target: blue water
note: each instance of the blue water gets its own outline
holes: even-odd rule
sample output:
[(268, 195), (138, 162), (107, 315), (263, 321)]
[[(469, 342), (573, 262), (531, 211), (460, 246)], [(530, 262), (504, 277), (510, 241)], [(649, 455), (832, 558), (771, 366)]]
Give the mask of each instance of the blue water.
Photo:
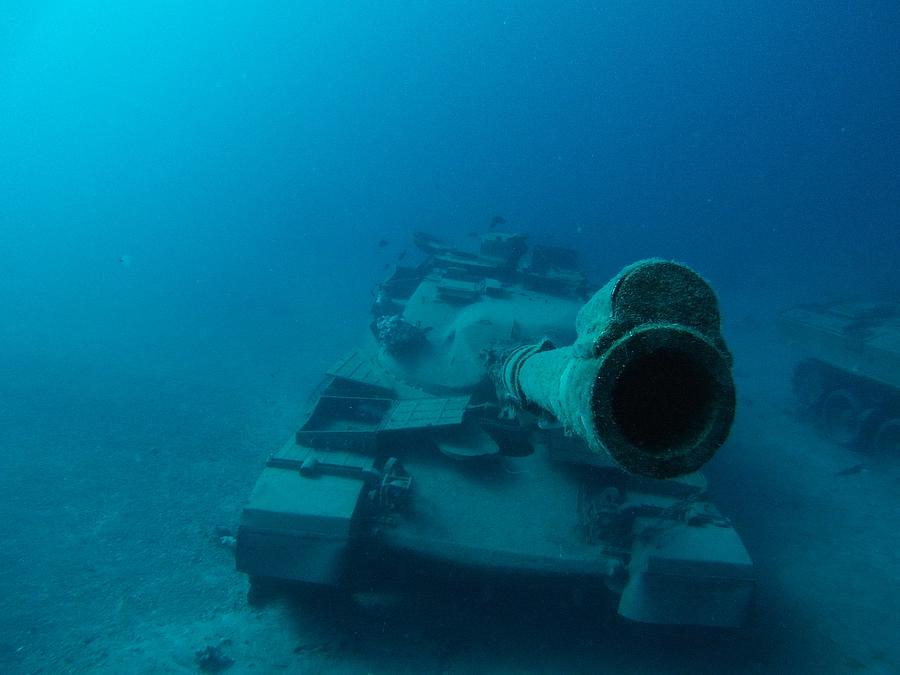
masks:
[[(896, 556), (871, 555), (859, 533), (872, 518), (895, 543), (897, 460), (868, 488), (837, 497), (860, 521), (828, 522), (829, 506), (815, 502), (820, 517), (778, 514), (775, 540), (759, 504), (792, 499), (797, 485), (816, 495), (833, 494), (802, 479), (781, 484), (776, 451), (755, 448), (769, 411), (785, 409), (792, 364), (768, 326), (777, 311), (794, 302), (861, 296), (898, 299), (900, 238), (900, 3), (464, 2), (32, 2), (9, 0), (0, 7), (0, 494), (0, 665), (6, 672), (124, 672), (123, 653), (143, 648), (143, 669), (192, 668), (170, 654), (204, 646), (164, 636), (162, 629), (242, 611), (242, 580), (206, 538), (218, 523), (233, 524), (266, 454), (294, 429), (298, 407), (327, 365), (359, 341), (375, 285), (422, 229), (461, 244), (498, 214), (535, 241), (577, 247), (594, 280), (603, 281), (633, 259), (656, 255), (687, 261), (709, 278), (722, 295), (726, 336), (733, 341), (742, 396), (732, 455), (713, 468), (716, 498), (739, 525), (764, 576), (760, 628), (705, 660), (690, 639), (650, 658), (631, 642), (568, 646), (557, 634), (541, 666), (545, 672), (596, 666), (627, 673), (689, 670), (765, 672), (896, 672), (900, 654), (886, 637), (900, 626), (866, 617), (900, 588)], [(841, 542), (878, 569), (889, 586), (852, 584), (855, 611), (839, 631), (845, 604), (782, 592), (804, 576), (780, 577), (781, 561), (801, 559), (809, 541)], [(328, 657), (347, 671), (419, 669), (420, 662), (333, 650)], [(496, 655), (483, 643), (460, 656), (459, 668), (530, 670), (535, 661)], [(505, 655), (536, 649), (540, 630), (520, 642), (506, 635)], [(850, 563), (821, 587), (847, 588)], [(140, 642), (149, 625), (162, 632), (152, 647)], [(759, 493), (747, 487), (747, 474), (759, 479)], [(829, 448), (837, 465), (853, 461)]]

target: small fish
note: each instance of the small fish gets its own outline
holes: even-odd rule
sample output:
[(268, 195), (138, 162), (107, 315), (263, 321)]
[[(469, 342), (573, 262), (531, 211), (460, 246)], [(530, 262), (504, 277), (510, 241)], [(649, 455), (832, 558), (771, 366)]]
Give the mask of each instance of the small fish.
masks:
[(859, 463), (846, 468), (834, 473), (834, 477), (839, 477), (853, 475), (861, 473), (866, 470), (866, 465)]
[(382, 248), (386, 247), (389, 243), (389, 241), (385, 239), (380, 239), (377, 244), (378, 248)]
[(130, 255), (126, 254), (121, 254), (118, 259), (119, 264), (125, 267), (129, 267), (132, 263), (132, 259)]
[(510, 338), (513, 342), (517, 342), (522, 339), (523, 334), (523, 330), (519, 323), (515, 320), (513, 320), (511, 325), (510, 334)]
[(493, 229), (498, 225), (502, 225), (507, 222), (505, 218), (496, 214), (491, 220), (490, 224), (490, 228)]
[(478, 237), (479, 235), (477, 232), (473, 231), (467, 233), (467, 236), (470, 237), (475, 238), (473, 237)]
[(405, 248), (397, 257), (397, 261), (401, 261), (405, 258), (407, 251)]

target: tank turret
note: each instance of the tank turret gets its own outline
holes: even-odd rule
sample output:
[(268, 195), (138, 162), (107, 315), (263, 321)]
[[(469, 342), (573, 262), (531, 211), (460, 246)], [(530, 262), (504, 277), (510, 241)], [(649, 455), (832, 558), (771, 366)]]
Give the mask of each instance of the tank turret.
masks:
[(243, 512), (237, 538), (236, 565), (254, 579), (267, 578), (352, 590), (391, 581), (402, 588), (411, 568), (437, 581), (448, 565), (486, 576), (555, 578), (617, 595), (619, 615), (649, 623), (741, 626), (754, 591), (753, 566), (738, 534), (705, 496), (706, 480), (698, 470), (725, 441), (733, 418), (735, 397), (730, 356), (719, 331), (719, 310), (712, 288), (688, 266), (655, 258), (627, 266), (599, 290), (591, 288), (573, 250), (555, 246), (528, 246), (524, 235), (492, 231), (482, 236), (477, 251), (463, 250), (422, 232), (413, 237), (425, 259), (416, 267), (399, 267), (376, 289), (369, 328), (359, 345), (326, 372), (295, 435), (269, 459)]

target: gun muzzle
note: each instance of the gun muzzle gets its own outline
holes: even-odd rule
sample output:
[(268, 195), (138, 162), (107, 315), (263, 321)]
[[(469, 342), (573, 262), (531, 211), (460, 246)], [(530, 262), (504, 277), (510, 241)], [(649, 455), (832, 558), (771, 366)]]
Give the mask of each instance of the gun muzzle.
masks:
[(735, 414), (735, 391), (731, 371), (732, 358), (720, 334), (718, 302), (710, 285), (686, 265), (651, 258), (626, 267), (583, 306), (576, 319), (577, 340), (573, 345), (557, 349), (547, 341), (517, 348), (505, 358), (498, 373), (499, 387), (506, 398), (525, 408), (538, 407), (553, 414), (569, 431), (584, 438), (592, 452), (607, 452), (625, 471), (662, 479), (694, 472), (710, 459), (727, 438)]

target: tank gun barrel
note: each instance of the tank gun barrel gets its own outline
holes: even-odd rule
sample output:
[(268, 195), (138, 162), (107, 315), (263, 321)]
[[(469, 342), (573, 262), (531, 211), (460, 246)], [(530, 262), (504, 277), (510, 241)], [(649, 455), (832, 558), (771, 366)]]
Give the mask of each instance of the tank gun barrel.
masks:
[(632, 473), (664, 479), (694, 472), (712, 457), (728, 436), (735, 412), (735, 391), (731, 371), (731, 356), (720, 333), (718, 303), (711, 286), (688, 266), (668, 261), (649, 258), (626, 267), (603, 287), (581, 308), (576, 319), (576, 343), (558, 349), (548, 341), (519, 347), (506, 356), (495, 375), (502, 398), (524, 408), (539, 408), (552, 413), (568, 431), (581, 436), (593, 453), (607, 452), (621, 467)]

